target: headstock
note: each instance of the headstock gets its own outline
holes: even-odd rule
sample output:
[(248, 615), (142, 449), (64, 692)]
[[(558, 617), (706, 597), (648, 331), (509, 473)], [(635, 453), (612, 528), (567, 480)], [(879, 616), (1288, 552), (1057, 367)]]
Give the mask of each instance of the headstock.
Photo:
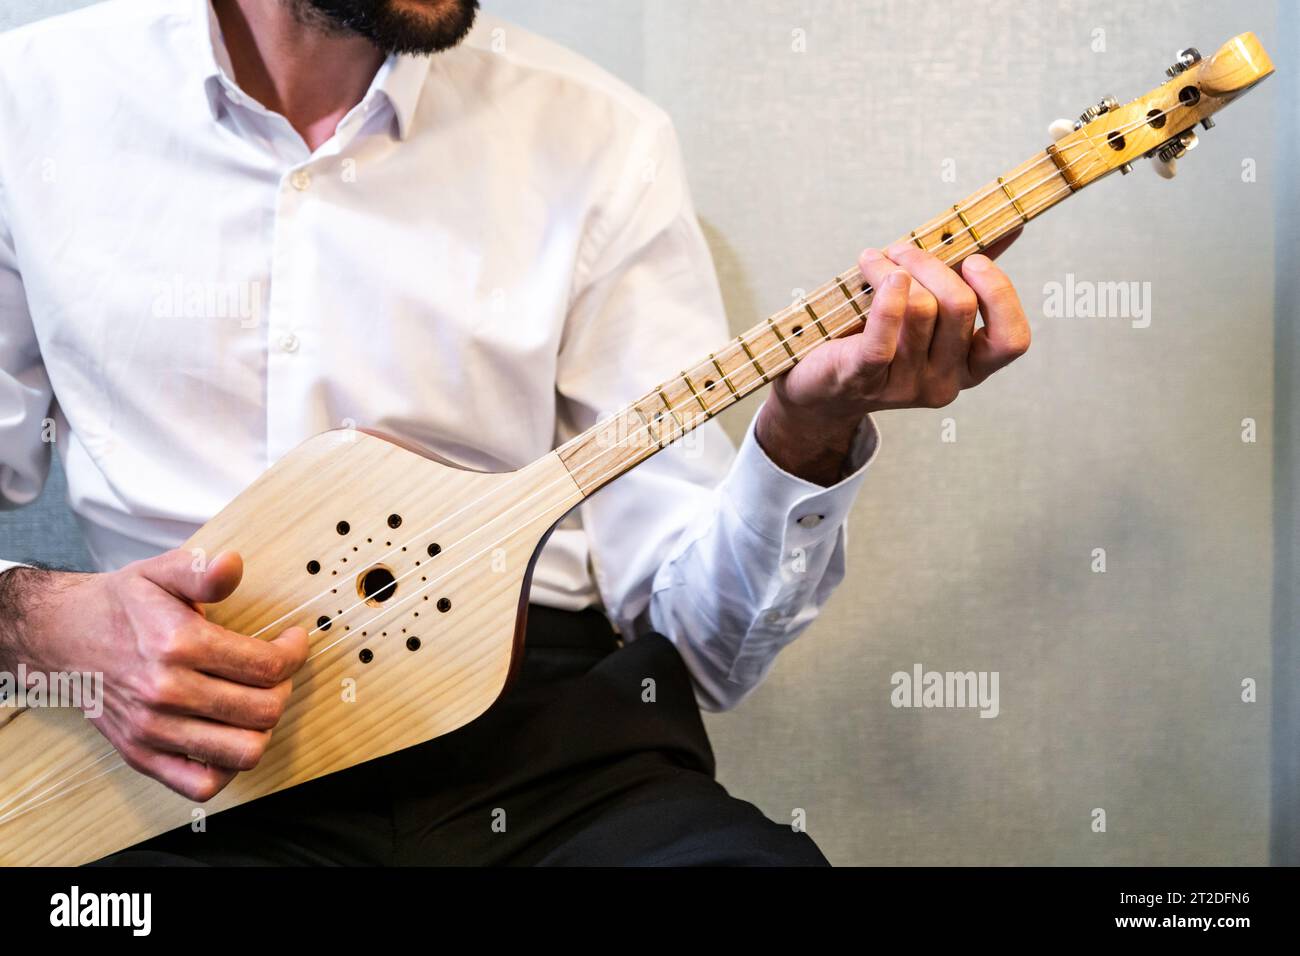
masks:
[(1275, 71), (1272, 62), (1253, 33), (1247, 32), (1231, 39), (1206, 59), (1194, 47), (1179, 52), (1175, 63), (1167, 69), (1168, 80), (1145, 95), (1122, 106), (1111, 96), (1084, 111), (1078, 121), (1058, 120), (1051, 127), (1056, 152), (1070, 165), (1072, 183), (1078, 189), (1116, 170), (1130, 173), (1134, 159), (1151, 158), (1158, 173), (1168, 179), (1176, 173), (1176, 160), (1197, 144), (1194, 128), (1199, 122), (1206, 131), (1214, 126), (1213, 115)]

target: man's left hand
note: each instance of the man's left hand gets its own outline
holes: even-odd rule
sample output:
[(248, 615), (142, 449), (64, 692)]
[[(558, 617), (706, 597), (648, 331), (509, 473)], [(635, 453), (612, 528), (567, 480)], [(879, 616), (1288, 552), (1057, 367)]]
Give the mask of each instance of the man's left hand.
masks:
[[(1030, 343), (1030, 327), (1012, 282), (992, 261), (1019, 236), (1018, 230), (983, 253), (967, 257), (957, 270), (911, 243), (898, 243), (883, 251), (868, 248), (858, 260), (862, 276), (876, 290), (863, 331), (819, 345), (775, 383), (756, 424), (756, 439), (770, 458), (785, 471), (826, 487), (839, 480), (857, 428), (866, 414), (883, 409), (915, 407), (940, 408), (952, 403), (962, 389), (973, 387), (1026, 352)], [(983, 316), (983, 326), (976, 331), (976, 316)]]

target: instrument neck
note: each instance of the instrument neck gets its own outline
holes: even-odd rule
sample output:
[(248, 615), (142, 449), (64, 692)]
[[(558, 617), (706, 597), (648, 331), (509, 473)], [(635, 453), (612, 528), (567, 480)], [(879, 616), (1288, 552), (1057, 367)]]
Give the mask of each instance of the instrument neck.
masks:
[[(821, 342), (854, 334), (863, 328), (874, 293), (855, 265), (744, 333), (560, 447), (557, 452), (586, 496), (791, 369), (804, 355)], [(1074, 149), (1047, 148), (903, 237), (955, 267), (966, 257), (990, 246), (1063, 200), (1086, 183), (1079, 174), (1093, 163), (1091, 143), (1079, 141)]]

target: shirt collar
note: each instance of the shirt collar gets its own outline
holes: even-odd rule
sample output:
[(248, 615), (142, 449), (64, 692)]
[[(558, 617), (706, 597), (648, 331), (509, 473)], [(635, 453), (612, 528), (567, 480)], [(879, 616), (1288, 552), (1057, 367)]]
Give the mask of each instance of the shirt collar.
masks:
[[(214, 119), (219, 118), (223, 91), (237, 99), (245, 96), (235, 83), (234, 72), (211, 0), (192, 0), (199, 51), (198, 61), (210, 111)], [(387, 98), (396, 116), (399, 139), (404, 140), (409, 136), (420, 97), (430, 66), (430, 57), (404, 54), (391, 54), (382, 65), (364, 99), (369, 99), (378, 92)]]

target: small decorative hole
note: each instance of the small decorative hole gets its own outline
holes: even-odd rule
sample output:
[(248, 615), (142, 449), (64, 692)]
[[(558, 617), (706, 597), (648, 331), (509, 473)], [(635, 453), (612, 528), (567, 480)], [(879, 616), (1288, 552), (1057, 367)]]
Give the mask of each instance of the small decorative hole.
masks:
[(321, 565), (317, 560), (312, 560), (307, 563), (306, 569), (309, 574), (313, 575), (318, 574), (321, 569)]

